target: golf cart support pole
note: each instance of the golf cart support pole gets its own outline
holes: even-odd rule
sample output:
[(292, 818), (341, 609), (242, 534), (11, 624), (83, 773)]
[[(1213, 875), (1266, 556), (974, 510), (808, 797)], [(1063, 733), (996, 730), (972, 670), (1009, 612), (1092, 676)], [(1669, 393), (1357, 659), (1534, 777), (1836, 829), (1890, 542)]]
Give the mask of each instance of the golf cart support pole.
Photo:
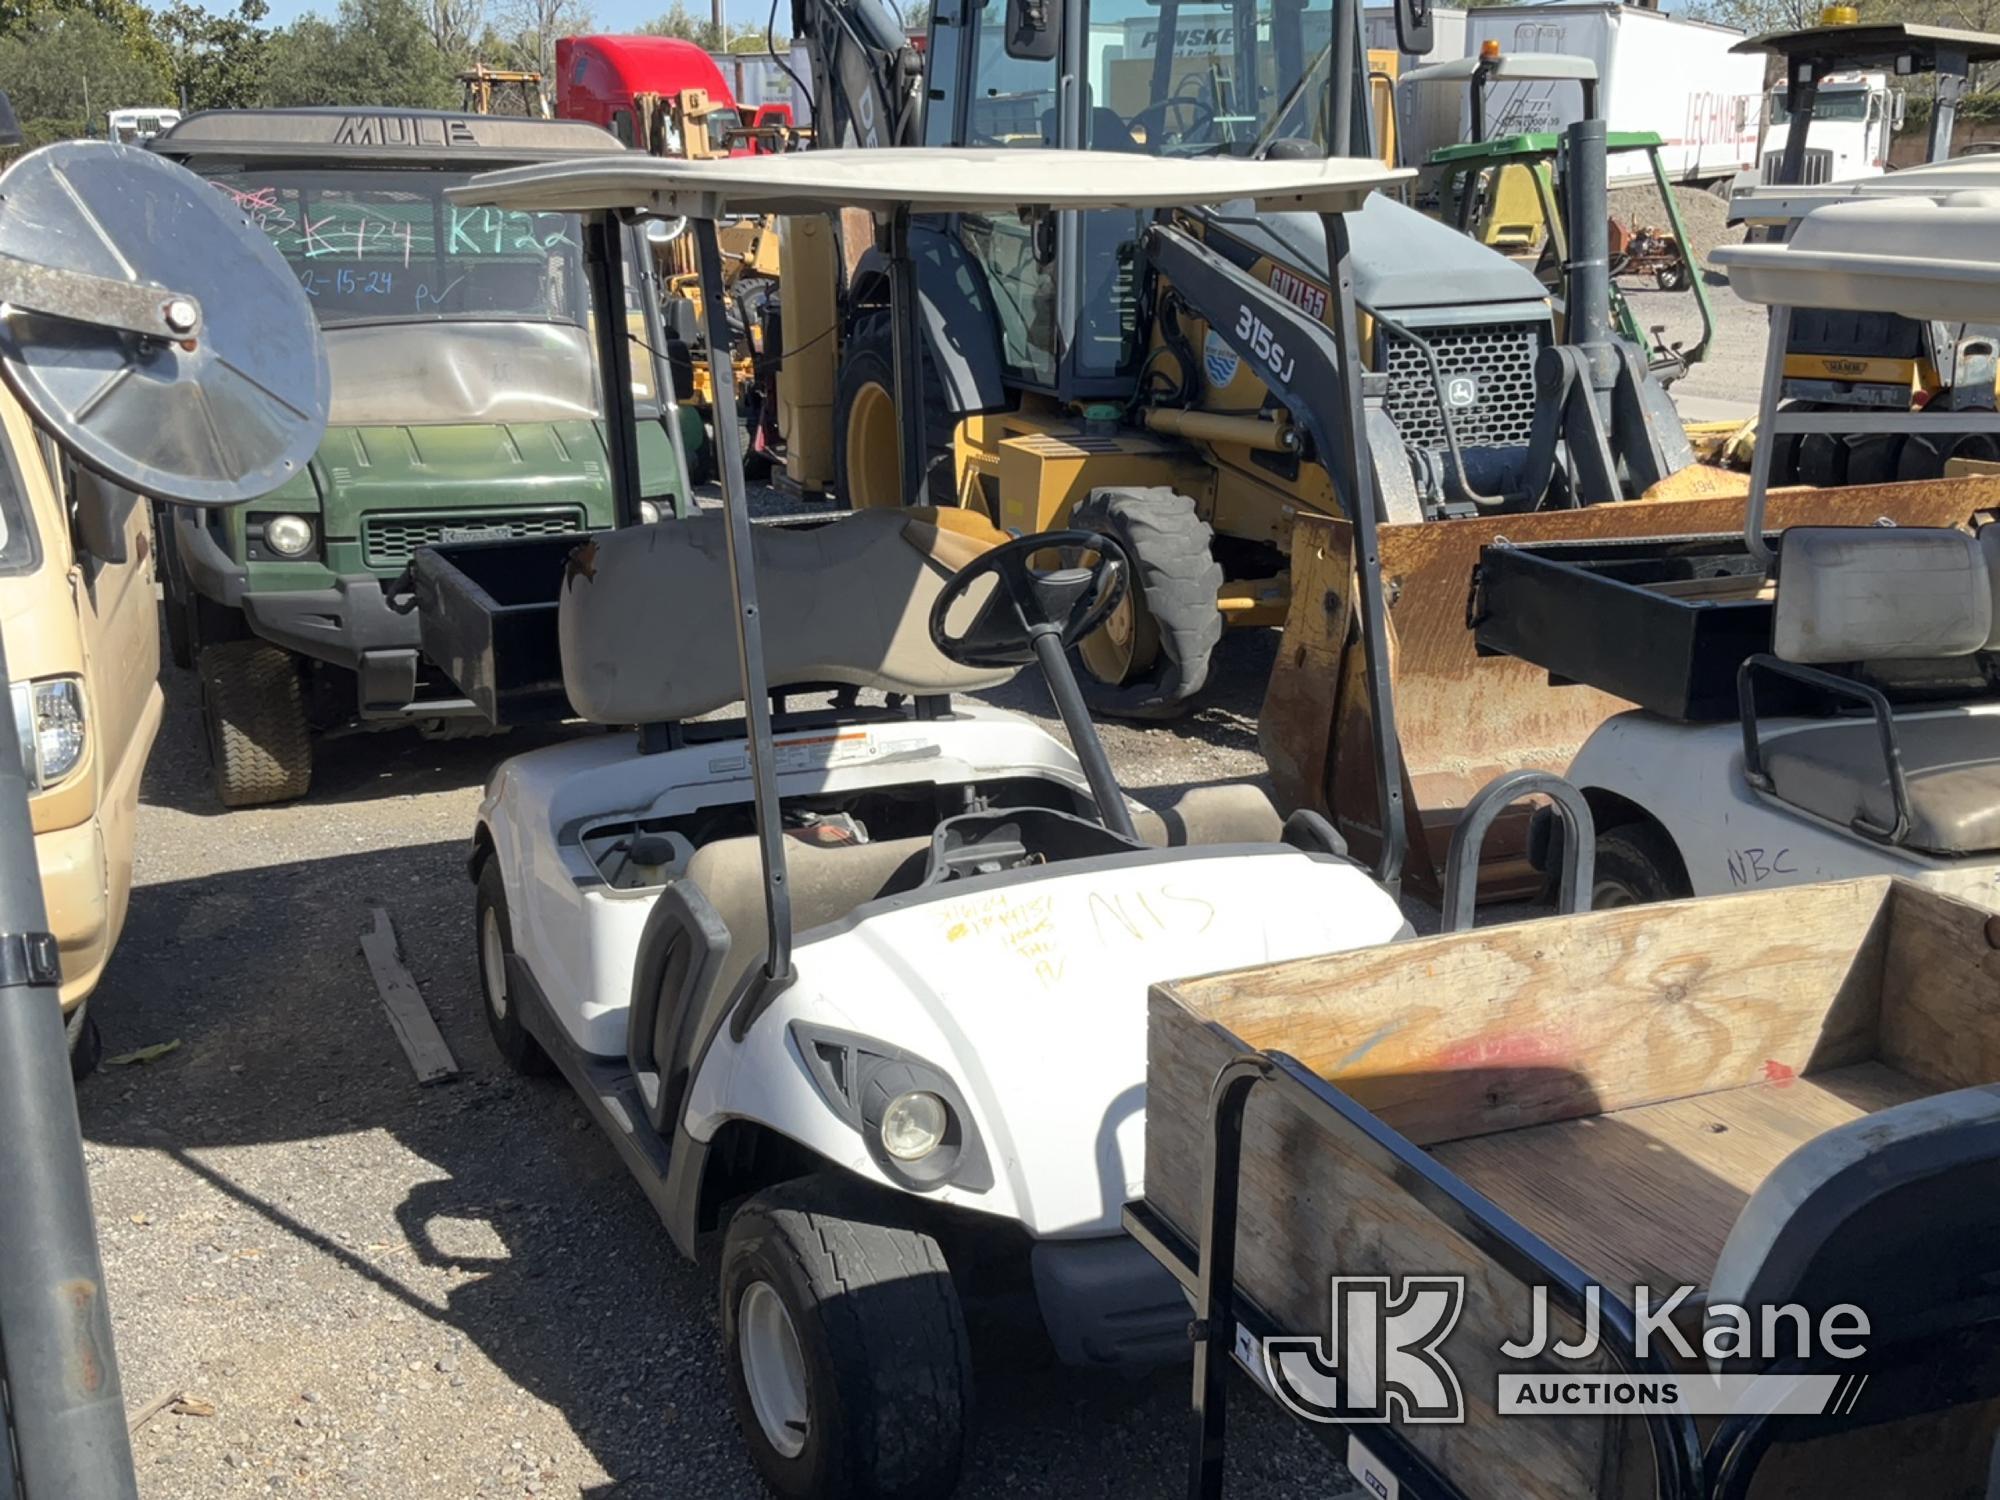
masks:
[(1966, 88), (1969, 68), (1968, 57), (1963, 49), (1940, 49), (1935, 56), (1935, 97), (1927, 144), (1926, 162), (1936, 163), (1946, 160), (1950, 155), (1957, 106)]
[[(615, 523), (620, 527), (639, 524), (642, 488), (635, 421), (610, 417), (611, 407), (629, 404), (632, 381), (629, 332), (623, 310), (627, 304), (623, 252), (624, 235), (616, 218), (599, 214), (588, 219), (585, 228), (587, 274), (594, 284), (596, 305), (609, 311), (597, 320), (596, 335), (598, 359), (606, 395), (607, 431)], [(718, 347), (728, 350), (725, 319), (725, 342)], [(678, 432), (673, 437), (678, 452)]]
[[(7, 1406), (0, 1438), (0, 1493), (32, 1500), (132, 1500), (136, 1487), (58, 992), (61, 965), (42, 895), (12, 701), (0, 702), (0, 1373), (5, 1375)], [(4, 644), (0, 642), (0, 681), (6, 681)]]
[[(711, 362), (713, 416), (731, 588), (746, 724), (746, 744), (753, 791), (752, 805), (765, 883), (768, 953), (763, 972), (768, 983), (783, 983), (791, 979), (791, 912), (773, 748), (770, 704), (740, 442), (738, 434), (730, 334), (724, 296), (722, 262), (714, 217), (704, 216), (689, 220), (695, 239), (709, 347), (725, 354)], [(617, 422), (631, 427), (629, 398)]]
[(1779, 180), (1781, 185), (1797, 185), (1803, 182), (1809, 126), (1815, 109), (1819, 66), (1816, 59), (1801, 54), (1787, 57), (1786, 106), (1788, 117), (1788, 132), (1779, 170)]
[[(891, 294), (892, 378), (898, 417), (901, 486), (900, 505), (919, 506), (926, 500), (927, 425), (920, 415), (925, 411), (922, 369), (917, 271), (910, 252), (908, 207), (903, 205), (891, 214), (888, 227)], [(916, 420), (904, 419), (904, 413), (912, 414)]]

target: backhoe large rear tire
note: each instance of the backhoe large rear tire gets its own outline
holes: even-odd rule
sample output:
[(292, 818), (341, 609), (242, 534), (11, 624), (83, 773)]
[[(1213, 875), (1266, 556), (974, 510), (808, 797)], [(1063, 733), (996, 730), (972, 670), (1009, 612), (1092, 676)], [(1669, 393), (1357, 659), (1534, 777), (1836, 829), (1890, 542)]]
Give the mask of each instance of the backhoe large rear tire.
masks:
[(1211, 657), (1224, 627), (1216, 602), (1225, 576), (1212, 551), (1213, 533), (1190, 499), (1166, 487), (1096, 489), (1074, 510), (1072, 526), (1106, 532), (1122, 543), (1132, 559), (1135, 573), (1128, 596), (1101, 629), (1072, 649), (1083, 694), (1093, 711), (1117, 718), (1159, 720), (1182, 716), (1206, 681)]
[[(833, 498), (839, 509), (894, 508), (902, 504), (900, 431), (896, 406), (891, 315), (886, 310), (861, 314), (843, 348), (835, 391), (833, 438)], [(925, 478), (926, 503), (939, 507), (956, 504), (951, 443), (952, 422), (926, 360), (918, 378), (923, 389), (927, 455)]]
[(264, 640), (250, 639), (203, 646), (197, 657), (213, 784), (225, 807), (240, 808), (293, 800), (306, 795), (311, 779), (312, 745), (298, 665), (291, 654)]

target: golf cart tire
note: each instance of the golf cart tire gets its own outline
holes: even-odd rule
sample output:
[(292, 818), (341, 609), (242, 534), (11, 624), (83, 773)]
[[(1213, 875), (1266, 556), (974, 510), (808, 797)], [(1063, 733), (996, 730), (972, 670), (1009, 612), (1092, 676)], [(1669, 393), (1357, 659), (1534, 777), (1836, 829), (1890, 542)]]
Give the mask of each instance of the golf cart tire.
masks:
[(243, 808), (293, 800), (305, 795), (311, 783), (312, 744), (298, 667), (291, 654), (265, 640), (249, 639), (202, 646), (197, 659), (212, 778), (218, 797), (226, 808)]
[(1684, 898), (1692, 894), (1682, 858), (1662, 829), (1648, 822), (1625, 823), (1600, 832), (1596, 841), (1592, 899), (1592, 909), (1653, 903)]
[[(774, 1493), (789, 1500), (919, 1500), (952, 1493), (966, 1457), (972, 1414), (972, 1372), (965, 1318), (944, 1256), (935, 1240), (921, 1231), (849, 1216), (867, 1210), (867, 1199), (826, 1177), (810, 1177), (768, 1188), (744, 1202), (729, 1220), (720, 1264), (725, 1357), (732, 1403), (758, 1471)], [(749, 1292), (760, 1283), (775, 1291), (799, 1343), (808, 1420), (800, 1451), (786, 1456), (768, 1438), (749, 1390), (740, 1314)]]
[(1091, 710), (1111, 717), (1161, 721), (1185, 715), (1204, 683), (1224, 625), (1217, 604), (1225, 573), (1213, 553), (1213, 530), (1198, 514), (1194, 500), (1166, 487), (1096, 489), (1074, 511), (1071, 524), (1078, 529), (1103, 531), (1123, 544), (1133, 561), (1135, 599), (1151, 616), (1159, 636), (1159, 654), (1139, 675), (1115, 685), (1094, 675), (1072, 647), (1079, 683)]
[(96, 1071), (102, 1056), (102, 1038), (97, 1024), (90, 1011), (87, 997), (65, 1021), (70, 1070), (73, 1083), (79, 1083)]
[[(863, 390), (873, 384), (888, 391), (893, 405), (895, 392), (892, 320), (888, 309), (862, 313), (843, 347), (836, 381), (833, 420), (833, 502), (836, 510), (856, 509), (849, 482), (848, 447), (849, 417)], [(947, 508), (957, 503), (949, 434), (954, 424), (943, 405), (936, 382), (919, 374), (925, 393), (926, 462), (925, 487), (926, 504)], [(886, 502), (890, 508), (900, 507), (903, 499), (899, 495)]]
[[(553, 1061), (522, 1023), (519, 1004), (508, 1003), (505, 970), (497, 977), (488, 971), (492, 956), (486, 939), (489, 917), (496, 925), (499, 956), (512, 955), (511, 922), (506, 899), (504, 879), (497, 857), (489, 856), (481, 867), (476, 887), (475, 910), (475, 950), (478, 962), (482, 1009), (497, 1051), (512, 1071), (523, 1077), (545, 1077), (554, 1071)], [(500, 987), (496, 1002), (496, 981)]]

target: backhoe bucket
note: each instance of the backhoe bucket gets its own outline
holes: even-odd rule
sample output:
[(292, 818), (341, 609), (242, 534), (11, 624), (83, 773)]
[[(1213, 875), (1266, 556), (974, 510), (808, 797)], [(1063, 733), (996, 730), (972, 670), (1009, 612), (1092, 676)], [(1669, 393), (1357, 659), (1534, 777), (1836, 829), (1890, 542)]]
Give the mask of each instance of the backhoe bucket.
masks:
[[(1450, 833), (1467, 801), (1500, 773), (1519, 768), (1563, 774), (1584, 741), (1606, 718), (1633, 705), (1589, 687), (1551, 684), (1541, 668), (1515, 658), (1478, 656), (1467, 614), (1473, 574), (1482, 548), (1501, 539), (1517, 543), (1740, 533), (1745, 500), (1725, 496), (1612, 503), (1580, 509), (1383, 526), (1379, 534), (1411, 845), (1405, 876), (1413, 889), (1435, 897)], [(1282, 809), (1309, 807), (1332, 818), (1364, 862), (1380, 838), (1355, 611), (1350, 527), (1338, 518), (1301, 514), (1292, 535), (1290, 608), (1260, 718), (1260, 741)], [(2000, 503), (2000, 479), (1983, 478), (1774, 492), (1767, 507), (1770, 530), (1803, 524), (1955, 526)], [(1543, 882), (1527, 861), (1527, 807), (1496, 825), (1488, 837), (1479, 893), (1487, 899), (1533, 894)]]

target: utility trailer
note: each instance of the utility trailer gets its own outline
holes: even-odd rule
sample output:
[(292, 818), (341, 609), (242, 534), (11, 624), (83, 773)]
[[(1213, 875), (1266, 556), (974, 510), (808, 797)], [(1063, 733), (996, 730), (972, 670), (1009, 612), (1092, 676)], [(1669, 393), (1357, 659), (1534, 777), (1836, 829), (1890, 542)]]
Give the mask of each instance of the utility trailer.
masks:
[[(1229, 1359), (1327, 1441), (1371, 1494), (1476, 1500), (1880, 1494), (1985, 1495), (2000, 1405), (2000, 927), (1988, 912), (1905, 881), (1870, 879), (1532, 921), (1153, 986), (1149, 1004), (1145, 1199), (1127, 1208), (1127, 1227), (1176, 1275), (1196, 1306), (1190, 1496), (1221, 1496)], [(1810, 1332), (1801, 1352), (1795, 1315), (1780, 1314), (1781, 1350), (1713, 1334), (1743, 1311), (1759, 1344), (1768, 1313), (1800, 1307)], [(1687, 1287), (1667, 1320), (1693, 1352), (1638, 1324)], [(1370, 1307), (1406, 1319), (1369, 1359)], [(1868, 1332), (1850, 1340), (1828, 1315), (1845, 1303), (1863, 1311)], [(1576, 1344), (1593, 1321), (1600, 1337), (1589, 1353), (1565, 1359), (1552, 1341)], [(1591, 1414), (1586, 1387), (1638, 1410)], [(1350, 1319), (1330, 1341), (1332, 1307)], [(1371, 1305), (1367, 1277), (1389, 1282)]]

